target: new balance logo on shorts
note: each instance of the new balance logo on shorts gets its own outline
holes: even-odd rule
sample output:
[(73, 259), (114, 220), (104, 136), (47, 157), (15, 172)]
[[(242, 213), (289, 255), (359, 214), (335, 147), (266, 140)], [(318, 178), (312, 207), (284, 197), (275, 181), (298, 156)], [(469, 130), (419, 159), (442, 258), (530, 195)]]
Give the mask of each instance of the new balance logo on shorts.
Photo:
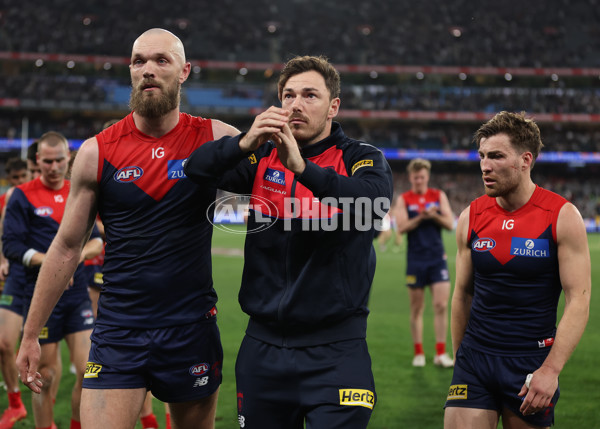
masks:
[(467, 385), (451, 385), (449, 389), (449, 394), (448, 392), (447, 400), (462, 399), (467, 399)]
[(359, 389), (339, 389), (340, 405), (349, 406), (362, 406), (371, 409), (373, 409), (375, 403), (375, 399), (374, 395), (371, 391), (367, 390)]
[(196, 378), (196, 380), (193, 387), (199, 387), (204, 386), (208, 384), (209, 377), (208, 376), (204, 376), (206, 377)]

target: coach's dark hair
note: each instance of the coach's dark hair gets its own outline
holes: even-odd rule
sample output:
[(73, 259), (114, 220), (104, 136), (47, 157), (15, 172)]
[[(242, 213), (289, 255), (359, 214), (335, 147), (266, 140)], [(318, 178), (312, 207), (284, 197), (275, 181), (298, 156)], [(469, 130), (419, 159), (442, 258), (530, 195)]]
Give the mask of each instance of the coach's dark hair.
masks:
[(526, 118), (526, 112), (517, 113), (502, 111), (480, 127), (476, 132), (473, 139), (479, 148), (482, 139), (491, 137), (500, 134), (506, 134), (509, 138), (511, 145), (521, 153), (526, 152), (531, 152), (534, 158), (532, 166), (538, 156), (543, 146), (539, 128), (535, 122), (531, 119)]
[(316, 71), (323, 76), (327, 88), (330, 94), (330, 100), (339, 97), (340, 93), (340, 76), (338, 71), (331, 65), (326, 57), (322, 56), (298, 56), (288, 61), (281, 72), (278, 83), (278, 97), (281, 102), (284, 87), (289, 78), (298, 74), (310, 71)]

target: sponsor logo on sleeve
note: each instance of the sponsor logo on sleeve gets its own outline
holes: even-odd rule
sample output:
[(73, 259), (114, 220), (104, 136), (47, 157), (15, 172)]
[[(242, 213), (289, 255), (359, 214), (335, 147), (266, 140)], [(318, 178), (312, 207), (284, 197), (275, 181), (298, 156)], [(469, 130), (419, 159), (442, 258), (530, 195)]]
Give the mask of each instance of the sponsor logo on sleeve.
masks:
[(352, 167), (351, 171), (351, 175), (355, 175), (353, 174), (359, 169), (363, 167), (373, 167), (373, 160), (363, 160), (356, 162)]
[(182, 179), (187, 177), (184, 172), (184, 166), (187, 159), (181, 160), (168, 160), (168, 180)]
[(84, 374), (84, 378), (98, 378), (98, 375), (102, 369), (102, 365), (92, 362), (87, 362), (86, 367), (85, 373)]
[(361, 389), (339, 389), (340, 405), (349, 406), (360, 406), (368, 408), (373, 409), (375, 402), (375, 397), (372, 391)]
[(467, 399), (467, 391), (468, 386), (464, 384), (460, 385), (451, 385), (448, 393), (447, 400), (466, 399)]
[(489, 238), (479, 238), (472, 243), (472, 249), (475, 251), (480, 252), (484, 252), (492, 250), (496, 245), (496, 243), (493, 239)]
[(114, 175), (114, 180), (120, 183), (126, 183), (135, 181), (142, 177), (143, 173), (143, 168), (136, 166), (130, 166), (119, 169)]
[(516, 256), (540, 258), (546, 258), (550, 256), (549, 243), (547, 239), (532, 239), (516, 237), (512, 237), (510, 254)]

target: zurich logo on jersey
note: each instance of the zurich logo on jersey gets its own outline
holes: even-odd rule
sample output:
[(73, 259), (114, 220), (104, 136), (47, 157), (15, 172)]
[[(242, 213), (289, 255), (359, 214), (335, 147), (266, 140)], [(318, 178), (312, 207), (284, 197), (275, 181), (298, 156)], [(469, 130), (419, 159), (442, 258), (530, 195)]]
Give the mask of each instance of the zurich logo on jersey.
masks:
[(210, 367), (208, 363), (201, 363), (195, 365), (191, 367), (189, 371), (190, 375), (196, 376), (200, 376), (203, 375), (209, 371)]
[(517, 237), (512, 237), (511, 244), (511, 249), (510, 253), (511, 255), (528, 257), (545, 258), (550, 256), (549, 243), (547, 239), (533, 239)]
[(37, 216), (44, 217), (48, 217), (52, 215), (53, 214), (53, 210), (51, 207), (43, 206), (44, 207), (39, 207), (35, 209), (35, 213)]
[(492, 250), (496, 245), (496, 241), (490, 238), (480, 238), (478, 239), (472, 243), (472, 249), (475, 251), (480, 252), (484, 252)]
[(132, 182), (140, 178), (143, 174), (143, 170), (141, 167), (133, 166), (129, 166), (120, 169), (114, 174), (114, 178), (117, 182), (124, 183)]
[(285, 175), (283, 171), (275, 170), (276, 169), (267, 168), (264, 178), (265, 180), (284, 186), (286, 185), (285, 179)]
[(186, 159), (181, 160), (168, 160), (168, 180), (178, 179), (182, 179), (187, 177), (183, 171), (185, 163), (188, 160)]

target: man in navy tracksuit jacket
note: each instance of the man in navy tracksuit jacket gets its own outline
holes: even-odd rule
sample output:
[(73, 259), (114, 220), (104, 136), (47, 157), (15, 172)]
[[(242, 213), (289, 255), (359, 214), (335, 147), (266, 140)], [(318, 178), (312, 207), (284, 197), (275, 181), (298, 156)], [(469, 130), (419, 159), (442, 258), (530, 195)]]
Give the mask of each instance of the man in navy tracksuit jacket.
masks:
[(296, 57), (286, 64), (279, 81), (278, 90), (282, 108), (272, 107), (257, 117), (248, 133), (204, 144), (191, 155), (185, 164), (184, 173), (199, 184), (211, 184), (232, 192), (250, 195), (250, 211), (245, 247), (245, 263), (239, 299), (242, 308), (251, 318), (237, 358), (236, 369), (239, 422), (241, 428), (302, 428), (305, 422), (307, 428), (363, 428), (367, 426), (376, 398), (370, 360), (366, 342), (367, 301), (375, 270), (375, 254), (372, 244), (377, 224), (387, 211), (392, 194), (392, 172), (381, 152), (373, 146), (348, 138), (333, 120), (339, 109), (339, 74), (323, 57)]

